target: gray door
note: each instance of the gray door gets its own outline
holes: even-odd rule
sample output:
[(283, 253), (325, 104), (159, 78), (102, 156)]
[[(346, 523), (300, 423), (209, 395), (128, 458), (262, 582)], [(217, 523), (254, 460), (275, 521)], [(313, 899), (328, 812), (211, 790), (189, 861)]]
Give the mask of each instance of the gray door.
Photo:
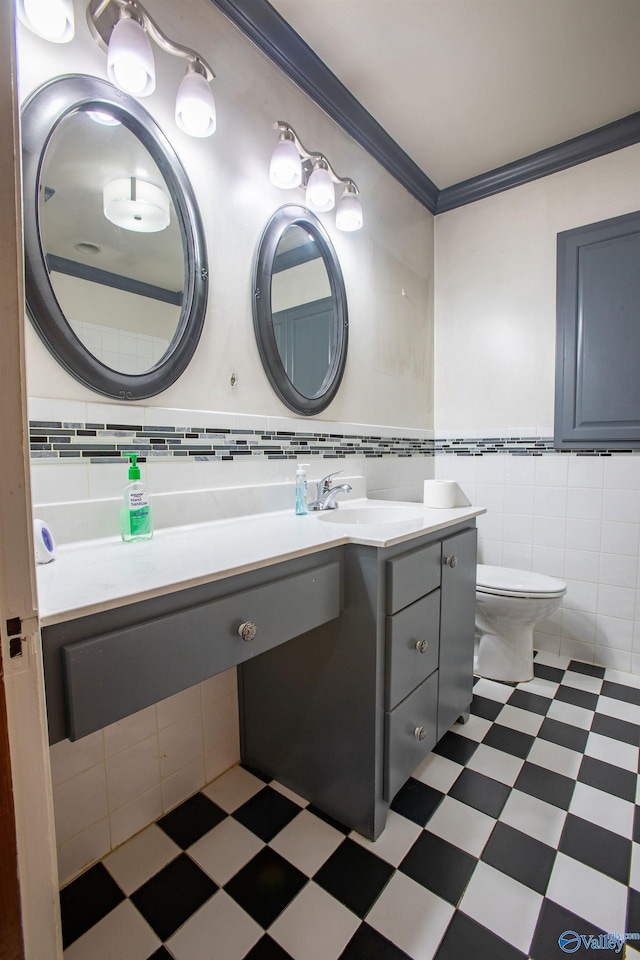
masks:
[(640, 446), (640, 255), (640, 212), (560, 233), (558, 237), (558, 281), (555, 444), (558, 448), (624, 449)]

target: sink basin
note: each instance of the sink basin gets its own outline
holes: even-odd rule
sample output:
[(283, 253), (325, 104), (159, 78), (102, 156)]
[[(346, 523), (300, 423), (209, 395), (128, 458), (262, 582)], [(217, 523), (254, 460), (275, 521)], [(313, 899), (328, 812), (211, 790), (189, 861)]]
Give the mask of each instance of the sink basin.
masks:
[(423, 519), (425, 515), (423, 508), (418, 506), (399, 505), (377, 506), (378, 505), (359, 508), (342, 508), (316, 513), (316, 517), (320, 520), (333, 523), (362, 525), (393, 524)]

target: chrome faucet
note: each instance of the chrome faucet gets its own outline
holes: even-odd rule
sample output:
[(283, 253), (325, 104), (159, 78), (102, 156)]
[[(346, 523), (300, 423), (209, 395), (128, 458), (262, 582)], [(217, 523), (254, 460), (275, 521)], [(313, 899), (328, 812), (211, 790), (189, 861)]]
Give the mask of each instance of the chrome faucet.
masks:
[(352, 490), (352, 486), (348, 483), (344, 483), (331, 487), (324, 491), (322, 489), (323, 480), (318, 485), (318, 494), (317, 499), (308, 504), (308, 511), (320, 511), (337, 509), (339, 504), (336, 498), (339, 493), (348, 493)]
[(322, 495), (327, 493), (331, 490), (333, 477), (341, 475), (345, 472), (341, 470), (330, 473), (317, 483), (317, 497), (319, 500)]

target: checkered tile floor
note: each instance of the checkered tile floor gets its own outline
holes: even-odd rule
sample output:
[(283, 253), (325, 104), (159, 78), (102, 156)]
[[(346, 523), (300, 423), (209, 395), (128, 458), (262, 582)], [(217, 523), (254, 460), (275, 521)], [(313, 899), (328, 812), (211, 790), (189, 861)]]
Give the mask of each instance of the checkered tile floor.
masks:
[[(539, 653), (533, 681), (513, 687), (481, 679), (475, 683), (471, 720), (464, 726), (456, 724), (395, 798), (385, 831), (376, 843), (363, 841), (275, 782), (266, 783), (240, 766), (231, 770), (68, 885), (61, 893), (65, 960), (334, 960), (523, 960), (552, 960), (588, 947), (570, 942), (565, 953), (557, 942), (564, 930), (586, 935), (640, 933), (640, 792), (638, 788), (640, 717), (640, 678)], [(626, 944), (627, 957), (640, 959), (640, 940)], [(599, 950), (599, 956), (622, 956), (615, 950)]]

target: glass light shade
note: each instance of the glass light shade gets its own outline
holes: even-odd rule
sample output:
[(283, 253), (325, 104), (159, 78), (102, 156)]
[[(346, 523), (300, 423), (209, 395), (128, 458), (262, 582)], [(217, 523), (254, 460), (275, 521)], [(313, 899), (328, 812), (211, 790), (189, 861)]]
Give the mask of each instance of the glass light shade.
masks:
[(33, 32), (37, 35), (52, 42), (61, 43), (69, 42), (74, 37), (74, 21), (73, 0), (17, 0), (17, 11), (19, 19)]
[(142, 25), (130, 17), (122, 17), (113, 28), (108, 48), (107, 65), (107, 73), (109, 80), (124, 91), (135, 96), (148, 96), (155, 90), (155, 66), (150, 42)]
[(363, 224), (363, 216), (362, 207), (357, 195), (347, 188), (344, 192), (337, 206), (336, 213), (336, 227), (343, 231), (354, 231), (361, 228)]
[(130, 231), (152, 233), (164, 230), (170, 224), (170, 201), (167, 193), (155, 185), (135, 177), (108, 181), (103, 190), (103, 208), (105, 217), (117, 226)]
[(309, 178), (307, 185), (305, 199), (306, 205), (311, 209), (317, 212), (325, 212), (331, 210), (335, 205), (335, 191), (333, 182), (327, 169), (321, 166), (316, 166), (313, 170)]
[(213, 134), (216, 128), (216, 110), (211, 87), (205, 76), (197, 72), (188, 71), (183, 78), (179, 87), (176, 100), (175, 119), (178, 126), (184, 132), (195, 137), (207, 137)]
[(290, 189), (299, 186), (302, 180), (302, 165), (300, 156), (294, 142), (289, 139), (285, 138), (279, 140), (272, 154), (269, 174), (271, 183), (281, 188)]

